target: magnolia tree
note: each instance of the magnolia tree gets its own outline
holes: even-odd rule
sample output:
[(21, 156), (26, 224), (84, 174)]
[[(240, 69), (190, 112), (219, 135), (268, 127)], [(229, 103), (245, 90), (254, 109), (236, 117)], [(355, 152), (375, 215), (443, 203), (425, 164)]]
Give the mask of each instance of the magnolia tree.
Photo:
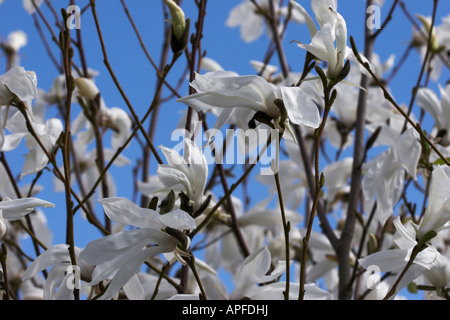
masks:
[[(226, 28), (235, 30), (243, 47), (265, 36), (269, 45), (264, 59), (248, 61), (254, 67), (254, 74), (225, 70), (219, 61), (208, 55), (203, 39), (209, 8), (215, 1), (155, 1), (162, 9), (159, 19), (163, 36), (160, 64), (154, 61), (144, 37), (126, 1), (116, 1), (131, 27), (132, 37), (146, 57), (157, 88), (140, 90), (150, 104), (138, 109), (128, 97), (126, 84), (134, 82), (133, 76), (122, 78), (116, 73), (105, 38), (118, 30), (102, 29), (102, 18), (109, 13), (98, 9), (97, 1), (63, 1), (24, 0), (22, 6), (34, 23), (47, 54), (48, 72), (56, 75), (49, 91), (37, 86), (40, 74), (21, 64), (21, 49), (28, 44), (27, 32), (20, 30), (4, 35), (1, 45), (4, 68), (0, 77), (0, 231), (1, 247), (0, 290), (2, 299), (234, 299), (380, 299), (399, 299), (414, 291), (420, 299), (449, 299), (450, 283), (450, 87), (443, 78), (450, 65), (450, 16), (437, 20), (437, 14), (446, 1), (428, 0), (431, 16), (411, 11), (404, 0), (366, 0), (363, 24), (356, 30), (346, 28), (351, 18), (340, 12), (337, 0), (255, 0), (234, 2), (227, 20), (217, 22)], [(407, 17), (410, 41), (402, 58), (381, 61), (374, 48), (384, 31), (396, 23), (395, 13)], [(121, 107), (108, 106), (110, 98), (100, 90), (98, 72), (88, 64), (90, 47), (97, 47), (112, 88), (120, 98)], [(390, 87), (391, 80), (403, 72), (415, 81), (408, 102), (397, 101)], [(170, 114), (171, 144), (155, 146), (156, 126), (162, 114)], [(294, 26), (303, 32), (301, 39), (290, 32), (289, 47), (295, 46), (301, 61), (287, 61), (285, 35)], [(401, 68), (411, 50), (418, 52), (415, 71)], [(56, 214), (65, 217), (54, 231), (49, 227)], [(84, 244), (77, 241), (89, 229), (96, 234)], [(52, 241), (52, 233), (63, 233), (64, 242)], [(87, 33), (95, 36), (95, 44), (82, 42)], [(125, 183), (135, 196), (121, 194)], [(122, 58), (132, 65), (135, 51)], [(181, 115), (172, 110), (174, 104), (184, 109)], [(268, 197), (256, 194), (265, 188)], [(389, 43), (380, 46), (389, 51)]]

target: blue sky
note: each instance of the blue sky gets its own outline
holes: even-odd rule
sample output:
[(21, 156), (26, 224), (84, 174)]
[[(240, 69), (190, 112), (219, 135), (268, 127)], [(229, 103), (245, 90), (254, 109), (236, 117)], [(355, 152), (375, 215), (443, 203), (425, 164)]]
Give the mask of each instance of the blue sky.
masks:
[[(120, 82), (138, 114), (142, 115), (148, 107), (153, 97), (155, 85), (155, 72), (142, 51), (119, 1), (115, 0), (97, 0), (97, 8), (110, 62)], [(206, 56), (216, 60), (224, 69), (244, 74), (255, 74), (254, 70), (250, 64), (249, 60), (262, 60), (269, 43), (268, 37), (264, 35), (255, 42), (245, 43), (240, 39), (239, 30), (226, 27), (225, 22), (231, 9), (242, 1), (239, 0), (209, 0), (201, 49), (206, 50)], [(21, 50), (21, 63), (26, 69), (35, 71), (38, 78), (38, 86), (47, 91), (58, 73), (51, 63), (31, 18), (22, 8), (21, 0), (5, 0), (0, 7), (0, 39), (6, 38), (9, 32), (20, 29), (28, 33), (28, 45)], [(96, 81), (108, 107), (116, 106), (126, 108), (105, 67), (91, 13), (88, 11), (81, 19), (81, 29), (88, 65), (100, 73)], [(161, 0), (128, 0), (126, 2), (153, 59), (159, 61), (163, 24)], [(412, 27), (401, 10), (397, 8), (392, 21), (382, 33), (375, 48), (382, 61), (386, 60), (391, 53), (395, 53), (399, 59), (411, 37)], [(362, 33), (365, 22), (365, 0), (339, 0), (339, 11), (346, 20), (349, 36), (354, 36), (357, 45), (362, 51), (363, 45)], [(399, 103), (407, 103), (419, 72), (420, 60), (416, 52), (412, 52), (397, 78), (391, 84), (392, 92)], [(163, 105), (154, 142), (156, 146), (160, 145), (173, 146), (169, 136), (177, 125), (180, 113), (186, 107), (173, 101)], [(304, 51), (291, 42), (293, 40), (309, 42), (309, 34), (305, 25), (297, 25), (293, 23), (289, 28), (284, 41), (285, 52), (292, 69), (301, 72), (303, 65)], [(40, 183), (46, 186), (41, 198), (57, 203), (57, 207), (48, 211), (49, 224), (53, 231), (65, 225), (63, 194), (57, 199), (52, 191), (51, 174), (47, 173)], [(412, 14), (418, 13), (431, 16), (433, 0), (407, 0), (406, 4)], [(131, 176), (127, 176), (117, 184), (117, 195), (126, 197), (130, 196)], [(197, 10), (193, 0), (183, 0), (182, 5), (186, 15), (194, 22), (197, 17)], [(440, 0), (437, 22), (450, 13), (450, 1)], [(84, 234), (76, 239), (77, 245), (82, 246), (97, 234), (88, 227)], [(20, 172), (24, 160), (20, 153), (16, 161), (12, 155), (6, 155), (13, 165), (14, 172)], [(267, 188), (255, 185), (252, 189), (255, 203), (258, 199), (267, 195)], [(131, 146), (125, 155), (131, 158), (142, 156), (136, 146)], [(56, 9), (67, 6), (70, 1), (55, 0), (51, 1)], [(387, 14), (392, 0), (387, 0), (381, 11), (383, 19)], [(64, 242), (64, 233), (54, 232), (55, 243)], [(174, 69), (175, 75), (183, 70), (184, 60)], [(187, 94), (188, 86), (185, 82), (180, 90), (180, 94)], [(0, 57), (1, 74), (5, 68), (5, 59)], [(278, 66), (277, 56), (275, 54), (270, 63)], [(53, 17), (44, 5), (43, 12), (48, 17)], [(57, 55), (56, 45), (50, 42), (51, 50)], [(308, 1), (298, 1), (309, 10)], [(449, 74), (448, 69), (440, 79), (448, 79)], [(156, 172), (154, 158), (152, 162), (152, 173)], [(82, 7), (89, 1), (76, 1)], [(168, 90), (163, 90), (163, 96), (168, 96)], [(48, 39), (48, 33), (40, 22)], [(436, 88), (436, 84), (432, 83), (429, 87)], [(168, 80), (176, 82), (177, 77)], [(86, 225), (81, 219), (79, 225)], [(54, 197), (49, 200), (46, 196)]]

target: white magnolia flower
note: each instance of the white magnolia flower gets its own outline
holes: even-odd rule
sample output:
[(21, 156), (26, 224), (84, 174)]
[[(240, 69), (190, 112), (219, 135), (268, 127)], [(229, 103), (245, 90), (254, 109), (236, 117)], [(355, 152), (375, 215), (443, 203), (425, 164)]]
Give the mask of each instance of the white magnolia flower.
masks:
[(262, 77), (253, 75), (245, 76), (240, 76), (233, 72), (223, 71), (215, 71), (203, 75), (197, 74), (195, 80), (190, 85), (198, 92), (196, 93), (176, 100), (192, 107), (197, 111), (205, 111), (214, 108), (221, 108), (223, 109), (215, 125), (216, 130), (221, 128), (238, 108), (246, 108), (258, 112), (262, 112), (274, 119), (281, 117), (281, 109), (275, 104), (275, 100), (280, 99), (283, 101), (288, 117), (285, 121), (289, 129), (289, 122), (296, 124), (300, 124), (315, 128), (319, 127), (320, 121), (320, 115), (317, 107), (313, 102), (300, 87), (292, 87), (276, 86), (268, 82)]
[[(96, 266), (89, 285), (95, 285), (104, 280), (111, 280), (101, 299), (109, 299), (117, 294), (119, 290), (133, 280), (146, 259), (164, 253), (179, 257), (179, 253), (183, 254), (178, 247), (180, 240), (165, 231), (169, 228), (181, 231), (194, 229), (196, 225), (192, 217), (187, 213), (179, 209), (163, 214), (150, 209), (142, 208), (124, 198), (106, 198), (98, 201), (103, 205), (106, 215), (114, 222), (137, 227), (136, 229), (123, 231), (89, 242), (80, 254), (80, 258), (87, 262)], [(190, 239), (186, 236), (183, 250), (188, 249), (190, 245)], [(139, 291), (144, 295), (142, 287)]]
[(429, 198), (427, 207), (419, 228), (417, 235), (418, 239), (421, 239), (427, 232), (432, 231), (438, 232), (446, 228), (450, 227), (450, 169), (446, 166), (441, 166), (437, 165), (432, 172)]
[(54, 207), (54, 204), (34, 197), (30, 197), (10, 200), (12, 199), (7, 199), (0, 202), (0, 240), (4, 237), (6, 233), (7, 226), (4, 220), (11, 220), (11, 221), (20, 219), (28, 214), (33, 211), (34, 208), (39, 207), (44, 207), (48, 208), (50, 207)]
[[(405, 169), (414, 180), (416, 176), (417, 165), (421, 154), (421, 147), (418, 134), (414, 129), (409, 129), (396, 139), (394, 144), (367, 164), (367, 169), (362, 181), (362, 188), (366, 201), (370, 204), (376, 196), (377, 204), (376, 215), (380, 223), (384, 224), (389, 217), (393, 214), (393, 209), (400, 197), (403, 189), (403, 184), (405, 177)], [(372, 207), (369, 204), (368, 208)]]
[[(45, 152), (40, 145), (29, 131), (25, 123), (25, 119), (21, 112), (16, 111), (13, 116), (9, 118), (6, 128), (12, 133), (5, 136), (4, 142), (1, 151), (10, 151), (14, 149), (19, 145), (23, 138), (25, 138), (27, 147), (29, 151), (25, 158), (25, 162), (22, 171), (22, 176), (35, 173), (41, 170), (47, 165), (49, 160)], [(61, 120), (57, 118), (52, 118), (45, 121), (45, 123), (41, 122), (39, 117), (31, 119), (31, 124), (36, 134), (48, 153), (52, 153), (54, 147), (63, 130), (63, 126)]]
[[(253, 300), (265, 299), (280, 300), (284, 299), (285, 282), (280, 281), (262, 286), (257, 285), (263, 283), (268, 283), (282, 275), (286, 269), (286, 265), (285, 261), (280, 261), (278, 265), (268, 274), (272, 261), (270, 251), (265, 247), (262, 248), (249, 256), (243, 261), (234, 279), (236, 286), (230, 295), (230, 299), (234, 299), (249, 298)], [(311, 283), (305, 285), (305, 300), (330, 300), (332, 295)], [(293, 300), (298, 298), (298, 283), (290, 283), (290, 294), (289, 299)]]
[[(356, 58), (353, 53), (352, 49), (347, 46), (347, 28), (345, 20), (337, 11), (337, 0), (322, 0), (312, 1), (311, 5), (320, 28), (318, 29), (313, 20), (304, 8), (296, 2), (292, 0), (290, 2), (305, 18), (312, 41), (308, 44), (298, 43), (298, 46), (308, 51), (320, 60), (328, 62), (327, 75), (328, 79), (334, 79), (338, 77), (343, 69), (347, 58), (356, 62)], [(363, 60), (367, 60), (364, 56), (360, 55)], [(364, 68), (360, 68), (364, 73)]]
[[(266, 20), (265, 14), (270, 15), (270, 5), (269, 0), (256, 0), (257, 5), (248, 0), (244, 0), (242, 3), (236, 6), (230, 11), (226, 24), (230, 28), (239, 27), (241, 38), (248, 43), (257, 40), (263, 33), (265, 28)], [(291, 11), (292, 20), (298, 23), (303, 23), (305, 18), (298, 14), (294, 11)], [(289, 14), (288, 7), (283, 7), (279, 9), (279, 14), (286, 16)], [(280, 0), (274, 0), (275, 11), (279, 6)]]
[[(108, 128), (112, 130), (111, 143), (112, 149), (115, 150), (124, 145), (131, 133), (132, 122), (130, 117), (123, 109), (116, 107), (108, 108), (102, 104), (99, 111), (100, 113), (99, 124), (105, 128)], [(75, 133), (83, 144), (89, 144), (95, 137), (94, 130), (92, 124), (85, 116), (83, 112), (81, 112), (74, 121), (72, 126), (74, 135)]]
[(30, 15), (35, 13), (36, 11), (36, 7), (39, 8), (43, 2), (43, 0), (23, 0), (23, 6), (24, 8)]
[[(43, 270), (51, 268), (45, 281), (42, 299), (47, 300), (74, 300), (73, 289), (81, 283), (75, 283), (75, 281), (83, 279), (85, 281), (91, 277), (94, 266), (88, 264), (79, 257), (81, 249), (77, 247), (74, 248), (77, 265), (73, 267), (71, 260), (69, 249), (69, 245), (65, 244), (58, 244), (49, 248), (36, 258), (28, 267), (22, 275), (22, 281), (27, 281), (32, 279)], [(80, 273), (74, 276), (75, 271)]]
[(7, 71), (6, 73), (0, 76), (0, 106), (8, 106), (11, 102), (13, 98), (13, 93), (22, 101), (26, 103), (30, 102), (38, 96), (37, 83), (36, 77), (35, 73), (31, 71), (26, 71), (23, 67), (17, 66)]
[[(403, 225), (399, 216), (393, 222), (397, 232), (394, 236), (394, 241), (397, 246), (395, 249), (380, 251), (358, 260), (361, 266), (366, 269), (370, 269), (376, 266), (377, 270), (382, 273), (386, 272), (390, 272), (398, 274), (403, 271), (409, 260), (414, 249), (418, 243), (416, 239), (416, 231), (418, 227), (409, 220)], [(396, 288), (397, 292), (410, 283), (424, 272), (441, 266), (443, 257), (434, 246), (429, 245), (417, 254), (412, 264), (406, 272)], [(393, 281), (397, 280), (397, 276), (390, 280), (392, 286)]]
[(3, 50), (8, 60), (7, 68), (9, 69), (20, 64), (19, 53), (20, 49), (26, 45), (28, 40), (27, 39), (27, 34), (21, 30), (17, 30), (9, 33), (6, 41), (1, 43), (0, 42), (0, 46)]
[(180, 144), (184, 154), (182, 156), (176, 148), (172, 149), (162, 146), (160, 148), (166, 158), (167, 164), (158, 164), (157, 174), (159, 182), (152, 181), (148, 183), (139, 182), (139, 188), (143, 194), (149, 195), (160, 193), (166, 194), (172, 190), (176, 192), (183, 191), (193, 203), (194, 210), (199, 209), (204, 200), (204, 193), (208, 175), (208, 164), (205, 157), (200, 148), (195, 145), (196, 144), (186, 137)]
[(441, 98), (440, 102), (434, 91), (429, 88), (420, 88), (417, 93), (417, 103), (421, 108), (430, 113), (434, 120), (437, 132), (434, 133), (441, 137), (440, 144), (446, 146), (450, 144), (450, 137), (449, 133), (450, 127), (450, 83), (443, 88), (439, 84), (439, 87)]

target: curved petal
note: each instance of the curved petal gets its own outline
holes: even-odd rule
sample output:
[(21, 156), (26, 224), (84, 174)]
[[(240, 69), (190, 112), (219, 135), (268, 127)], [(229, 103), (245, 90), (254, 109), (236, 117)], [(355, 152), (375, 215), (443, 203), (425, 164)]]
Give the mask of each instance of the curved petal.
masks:
[(158, 229), (137, 229), (135, 230), (125, 231), (94, 240), (88, 243), (84, 249), (80, 254), (80, 258), (91, 264), (98, 265), (113, 259), (118, 256), (122, 255), (132, 248), (137, 246), (138, 248), (147, 244), (156, 244), (160, 246), (170, 246), (175, 247), (177, 243), (175, 239)]
[(30, 279), (41, 271), (46, 269), (53, 265), (57, 264), (63, 261), (70, 261), (69, 250), (68, 251), (69, 246), (65, 244), (58, 244), (48, 249), (36, 258), (28, 267), (25, 271), (22, 276), (23, 281)]
[(48, 208), (56, 206), (52, 203), (37, 198), (32, 197), (28, 198), (23, 198), (11, 200), (5, 200), (0, 203), (0, 210), (2, 210), (4, 219), (12, 220), (16, 220), (21, 218), (32, 211), (36, 207), (43, 207)]
[(106, 215), (112, 220), (118, 223), (123, 223), (127, 225), (135, 226), (141, 228), (158, 228), (162, 227), (162, 226), (159, 220), (159, 213), (153, 210), (145, 208), (141, 208), (133, 202), (125, 198), (117, 197), (110, 198), (106, 198), (98, 200), (103, 206)]
[(281, 93), (284, 104), (289, 117), (289, 119), (292, 123), (301, 125), (302, 124), (309, 127), (316, 128), (320, 125), (320, 114), (318, 109), (316, 105), (307, 95), (300, 87), (280, 87), (278, 89)]

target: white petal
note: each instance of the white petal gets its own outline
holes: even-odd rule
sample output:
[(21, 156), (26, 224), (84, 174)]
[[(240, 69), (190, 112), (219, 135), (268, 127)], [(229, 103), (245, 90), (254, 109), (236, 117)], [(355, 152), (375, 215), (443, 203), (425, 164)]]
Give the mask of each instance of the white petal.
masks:
[(53, 265), (66, 261), (70, 261), (69, 250), (68, 251), (69, 246), (65, 244), (59, 244), (49, 248), (36, 258), (28, 267), (22, 276), (22, 280), (25, 281), (31, 278), (41, 271), (46, 269)]
[(44, 207), (48, 208), (56, 206), (52, 203), (36, 198), (30, 197), (32, 198), (23, 198), (11, 200), (5, 200), (0, 203), (0, 210), (2, 210), (4, 219), (15, 220), (21, 218), (32, 211), (36, 207)]
[(231, 296), (240, 297), (245, 296), (246, 292), (259, 282), (262, 277), (264, 277), (270, 266), (271, 260), (270, 253), (266, 247), (264, 247), (247, 257), (242, 263), (238, 272), (237, 277), (235, 281), (236, 287)]
[(133, 202), (125, 198), (118, 197), (114, 198), (107, 198), (98, 200), (103, 206), (106, 215), (112, 220), (118, 223), (123, 223), (127, 225), (135, 226), (141, 228), (160, 228), (159, 215), (156, 211), (149, 209), (140, 207)]
[(406, 264), (404, 260), (406, 256), (407, 252), (405, 250), (395, 249), (390, 250), (386, 250), (375, 253), (364, 258), (358, 260), (359, 264), (366, 269), (375, 266), (379, 268), (380, 272), (396, 272), (401, 271)]
[(441, 108), (439, 100), (436, 94), (431, 89), (427, 88), (420, 88), (417, 93), (417, 104), (426, 111), (430, 113), (440, 129), (443, 129), (442, 125), (443, 115), (443, 111)]
[(135, 229), (114, 234), (89, 242), (80, 254), (80, 258), (91, 264), (98, 265), (113, 259), (118, 256), (122, 255), (132, 248), (136, 247), (139, 248), (147, 244), (157, 244), (165, 247), (170, 246), (175, 247), (176, 242), (172, 237), (157, 229)]
[(315, 104), (300, 87), (279, 87), (285, 107), (289, 117), (289, 119), (292, 123), (301, 125), (302, 124), (313, 128), (317, 128), (320, 124), (320, 116), (318, 108)]
[(308, 28), (311, 38), (313, 38), (315, 34), (316, 34), (318, 30), (314, 22), (310, 16), (304, 8), (296, 2), (292, 0), (290, 2), (300, 13), (305, 19), (306, 25), (307, 23)]
[(107, 289), (104, 294), (100, 298), (100, 300), (104, 300), (109, 299), (116, 295), (121, 288), (128, 283), (128, 282), (133, 276), (137, 274), (139, 270), (143, 263), (146, 259), (164, 252), (164, 248), (156, 246), (145, 249), (132, 256), (128, 257), (128, 262), (123, 264), (109, 284)]
[(162, 215), (160, 215), (160, 220), (162, 224), (169, 227), (180, 230), (191, 230), (196, 228), (196, 224), (195, 221), (189, 214), (182, 210), (178, 209), (172, 211)]

